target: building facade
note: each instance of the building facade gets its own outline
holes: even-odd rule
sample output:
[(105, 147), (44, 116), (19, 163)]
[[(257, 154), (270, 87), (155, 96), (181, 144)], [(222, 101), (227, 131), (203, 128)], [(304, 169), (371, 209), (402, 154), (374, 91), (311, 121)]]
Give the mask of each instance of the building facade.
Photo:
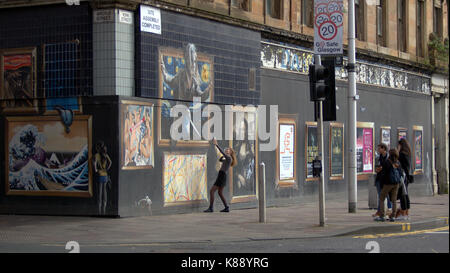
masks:
[[(68, 215), (87, 215), (130, 216), (200, 211), (208, 205), (209, 192), (219, 169), (217, 152), (208, 141), (208, 122), (218, 121), (222, 147), (232, 147), (237, 153), (238, 165), (229, 172), (225, 193), (233, 208), (257, 207), (259, 163), (265, 162), (267, 198), (270, 205), (316, 199), (319, 181), (312, 174), (312, 161), (317, 155), (317, 125), (314, 120), (314, 105), (309, 99), (309, 65), (313, 63), (314, 15), (313, 1), (293, 0), (173, 0), (27, 1), (0, 1), (0, 83), (1, 115), (0, 182), (0, 213)], [(357, 129), (358, 190), (373, 186), (377, 143), (384, 142), (395, 148), (400, 138), (407, 137), (412, 149), (411, 167), (416, 181), (410, 188), (412, 195), (429, 195), (448, 192), (448, 56), (443, 53), (448, 45), (448, 1), (414, 0), (380, 1), (356, 0), (357, 92), (360, 98), (357, 104)], [(327, 196), (336, 197), (347, 191), (347, 77), (347, 18), (344, 12), (344, 57), (341, 65), (336, 66), (336, 121), (324, 123), (324, 172)], [(261, 131), (261, 118), (271, 116), (270, 104), (278, 107), (276, 124), (267, 119), (266, 130)], [(263, 138), (270, 129), (276, 137), (274, 150), (260, 149), (272, 139)], [(176, 125), (184, 139), (175, 141), (170, 128)], [(251, 106), (267, 106), (264, 114)], [(106, 161), (107, 174), (98, 171)], [(109, 182), (101, 182), (106, 174)], [(344, 10), (349, 10), (344, 0)]]

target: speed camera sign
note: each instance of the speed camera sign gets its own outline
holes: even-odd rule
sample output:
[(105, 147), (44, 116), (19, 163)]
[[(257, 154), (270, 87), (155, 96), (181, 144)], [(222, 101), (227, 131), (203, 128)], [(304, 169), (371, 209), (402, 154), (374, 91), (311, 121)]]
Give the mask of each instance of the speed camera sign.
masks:
[(320, 55), (336, 55), (343, 54), (343, 15), (344, 8), (343, 4), (343, 0), (314, 0), (314, 19), (315, 17), (314, 26), (314, 53)]

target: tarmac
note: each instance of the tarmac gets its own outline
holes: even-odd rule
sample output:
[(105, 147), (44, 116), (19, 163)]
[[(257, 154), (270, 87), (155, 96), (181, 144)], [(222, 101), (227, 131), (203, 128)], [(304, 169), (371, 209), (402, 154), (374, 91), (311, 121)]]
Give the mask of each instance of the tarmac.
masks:
[(348, 201), (344, 199), (327, 200), (325, 209), (326, 217), (326, 223), (324, 227), (319, 226), (319, 215), (318, 202), (292, 204), (287, 206), (267, 207), (266, 212), (266, 223), (259, 223), (259, 208), (234, 210), (232, 204), (230, 213), (222, 213), (217, 210), (213, 213), (197, 212), (193, 213), (169, 215), (158, 215), (128, 218), (69, 217), (57, 216), (0, 215), (0, 243), (27, 243), (64, 244), (69, 241), (76, 241), (81, 244), (150, 244), (208, 242), (234, 242), (250, 240), (263, 240), (317, 238), (337, 236), (350, 236), (365, 234), (373, 234), (414, 232), (419, 230), (443, 227), (448, 227), (449, 203), (449, 195), (411, 196), (410, 221), (384, 222), (375, 222), (371, 216), (375, 211), (368, 208), (367, 198), (359, 200), (356, 213), (348, 213)]

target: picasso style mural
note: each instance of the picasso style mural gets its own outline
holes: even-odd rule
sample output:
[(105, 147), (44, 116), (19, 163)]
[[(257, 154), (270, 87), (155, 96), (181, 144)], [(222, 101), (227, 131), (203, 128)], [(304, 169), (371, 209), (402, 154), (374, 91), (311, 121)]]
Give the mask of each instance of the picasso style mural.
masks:
[(6, 195), (40, 195), (92, 197), (92, 190), (91, 168), (89, 161), (91, 154), (91, 116), (75, 116), (69, 134), (58, 116), (34, 116), (32, 117), (6, 117), (6, 133), (7, 147), (5, 160), (7, 165), (6, 180)]
[(163, 166), (163, 182), (164, 204), (165, 206), (189, 203), (208, 200), (207, 183), (207, 154), (191, 154), (169, 153), (164, 153)]
[(123, 101), (122, 112), (123, 127), (122, 136), (122, 163), (123, 169), (129, 169), (152, 168), (154, 165), (154, 148), (153, 117), (153, 104), (149, 103), (127, 101)]

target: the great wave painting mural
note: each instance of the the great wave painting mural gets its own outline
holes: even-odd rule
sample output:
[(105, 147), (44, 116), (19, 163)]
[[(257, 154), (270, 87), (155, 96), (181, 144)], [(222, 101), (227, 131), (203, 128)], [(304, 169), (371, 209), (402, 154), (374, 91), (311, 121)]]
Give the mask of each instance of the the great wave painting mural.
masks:
[(7, 167), (6, 178), (6, 195), (31, 195), (92, 197), (91, 161), (91, 116), (75, 116), (69, 134), (65, 129), (63, 124), (58, 116), (40, 116), (38, 117), (6, 117), (6, 137), (7, 141), (6, 158)]

